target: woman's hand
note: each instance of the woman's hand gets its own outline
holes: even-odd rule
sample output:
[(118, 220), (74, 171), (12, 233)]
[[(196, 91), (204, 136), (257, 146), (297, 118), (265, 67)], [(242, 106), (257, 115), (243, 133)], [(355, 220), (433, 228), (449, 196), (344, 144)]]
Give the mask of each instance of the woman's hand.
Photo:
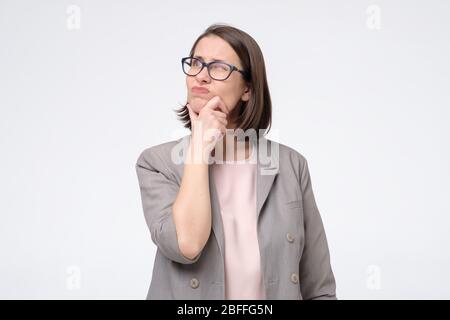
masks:
[(227, 123), (228, 108), (219, 96), (215, 96), (206, 103), (198, 115), (188, 103), (187, 105), (191, 122), (191, 128), (193, 139), (202, 145), (212, 149), (219, 140), (225, 135)]

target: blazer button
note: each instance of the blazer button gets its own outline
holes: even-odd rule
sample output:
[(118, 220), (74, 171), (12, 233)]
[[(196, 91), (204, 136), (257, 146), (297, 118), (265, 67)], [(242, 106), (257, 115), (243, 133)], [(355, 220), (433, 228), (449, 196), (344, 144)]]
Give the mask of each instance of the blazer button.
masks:
[(291, 281), (296, 284), (300, 281), (299, 280), (297, 273), (292, 273), (291, 276)]
[(291, 233), (288, 232), (286, 235), (287, 241), (291, 243), (294, 241), (294, 238)]
[(195, 289), (198, 288), (199, 284), (199, 280), (196, 278), (192, 278), (190, 281), (190, 286)]

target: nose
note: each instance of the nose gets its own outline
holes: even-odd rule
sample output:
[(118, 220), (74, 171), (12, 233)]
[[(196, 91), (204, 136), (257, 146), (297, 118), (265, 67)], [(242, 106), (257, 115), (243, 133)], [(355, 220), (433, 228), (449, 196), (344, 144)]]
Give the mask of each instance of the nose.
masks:
[(204, 67), (200, 73), (195, 76), (198, 81), (201, 82), (209, 83), (211, 80), (211, 78), (209, 76), (208, 71), (206, 67)]

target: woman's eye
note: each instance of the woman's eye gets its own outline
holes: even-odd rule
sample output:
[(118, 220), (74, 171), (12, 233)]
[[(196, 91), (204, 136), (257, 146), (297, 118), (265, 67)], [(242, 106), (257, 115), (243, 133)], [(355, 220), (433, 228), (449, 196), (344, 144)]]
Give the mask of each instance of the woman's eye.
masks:
[(217, 70), (226, 71), (228, 70), (228, 66), (223, 64), (213, 64), (213, 68)]

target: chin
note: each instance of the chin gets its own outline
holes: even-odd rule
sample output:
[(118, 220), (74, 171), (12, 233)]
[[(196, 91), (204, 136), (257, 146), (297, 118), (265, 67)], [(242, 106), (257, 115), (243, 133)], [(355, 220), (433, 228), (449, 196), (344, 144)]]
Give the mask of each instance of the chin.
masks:
[(208, 99), (201, 97), (194, 97), (189, 100), (189, 104), (192, 106), (194, 111), (198, 113), (199, 113), (202, 108), (203, 110), (203, 108), (209, 100), (210, 99)]

